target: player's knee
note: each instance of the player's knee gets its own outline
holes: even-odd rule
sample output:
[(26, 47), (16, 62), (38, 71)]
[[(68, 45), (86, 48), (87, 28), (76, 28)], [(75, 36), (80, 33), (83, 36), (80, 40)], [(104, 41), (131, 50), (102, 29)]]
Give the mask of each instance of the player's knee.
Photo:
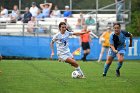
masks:
[(119, 62), (122, 62), (125, 61), (121, 58), (122, 59), (118, 59)]
[(112, 57), (108, 57), (106, 63), (107, 64), (111, 64), (113, 59)]
[(106, 61), (106, 64), (111, 64), (111, 61)]
[(88, 55), (90, 52), (87, 52)]

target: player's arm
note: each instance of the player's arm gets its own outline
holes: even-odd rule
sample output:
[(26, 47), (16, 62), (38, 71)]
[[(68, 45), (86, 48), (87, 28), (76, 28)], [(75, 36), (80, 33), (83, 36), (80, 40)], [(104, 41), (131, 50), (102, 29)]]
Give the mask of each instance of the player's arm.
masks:
[(54, 54), (54, 40), (52, 40), (50, 44), (51, 49), (52, 53), (51, 51), (51, 56), (55, 55)]
[(51, 52), (51, 57), (55, 56), (54, 55), (54, 43), (57, 39), (57, 35), (58, 34), (54, 35), (51, 41), (50, 45), (52, 53)]
[(130, 33), (130, 37), (129, 41), (130, 39), (129, 47), (132, 47), (132, 39), (133, 35), (131, 34)]
[(132, 39), (133, 35), (131, 33), (124, 31), (121, 32), (127, 37), (129, 37), (130, 43), (129, 42), (129, 47), (132, 47)]
[(52, 7), (52, 3), (48, 3), (49, 5), (49, 9), (53, 8)]
[(95, 37), (98, 38), (98, 36), (92, 32), (90, 32), (90, 36), (91, 35)]
[(91, 31), (88, 31), (84, 32), (73, 32), (73, 35), (82, 35), (90, 32)]
[(44, 4), (40, 4), (41, 9), (44, 9)]
[(118, 50), (116, 50), (113, 44), (110, 44), (110, 46), (113, 51), (113, 52), (118, 53)]

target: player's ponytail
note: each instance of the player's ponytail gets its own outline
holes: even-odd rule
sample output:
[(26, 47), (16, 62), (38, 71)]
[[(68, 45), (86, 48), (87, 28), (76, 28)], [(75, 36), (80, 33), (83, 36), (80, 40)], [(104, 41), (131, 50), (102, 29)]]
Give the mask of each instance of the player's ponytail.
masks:
[[(66, 25), (66, 23), (64, 22), (60, 22), (59, 27), (59, 31), (61, 27), (61, 25)], [(72, 31), (67, 28), (65, 29), (69, 32), (74, 32)]]

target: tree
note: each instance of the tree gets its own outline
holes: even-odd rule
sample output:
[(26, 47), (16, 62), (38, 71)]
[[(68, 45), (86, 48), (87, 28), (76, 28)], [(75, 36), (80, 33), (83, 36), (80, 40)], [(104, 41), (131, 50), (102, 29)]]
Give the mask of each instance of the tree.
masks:
[(138, 0), (133, 0), (132, 5), (132, 14), (131, 19), (132, 19), (130, 24), (127, 26), (127, 30), (133, 34), (135, 36), (140, 36), (140, 10), (139, 12), (140, 8), (139, 4), (140, 6), (140, 1)]

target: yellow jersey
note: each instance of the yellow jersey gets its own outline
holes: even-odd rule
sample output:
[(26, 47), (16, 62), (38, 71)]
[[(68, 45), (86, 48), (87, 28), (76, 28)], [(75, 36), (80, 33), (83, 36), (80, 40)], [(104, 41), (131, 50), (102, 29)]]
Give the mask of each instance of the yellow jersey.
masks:
[(110, 45), (109, 41), (110, 35), (112, 32), (107, 31), (105, 32), (104, 32), (102, 37), (106, 40), (102, 43), (102, 46), (109, 47)]

